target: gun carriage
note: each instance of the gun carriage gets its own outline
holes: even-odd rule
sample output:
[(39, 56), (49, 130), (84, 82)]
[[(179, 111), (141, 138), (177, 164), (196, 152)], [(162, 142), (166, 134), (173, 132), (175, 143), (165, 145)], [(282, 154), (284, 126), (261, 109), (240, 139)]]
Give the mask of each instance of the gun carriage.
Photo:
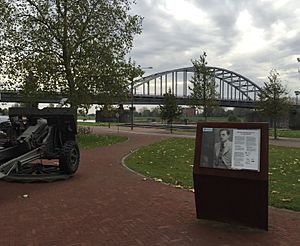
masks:
[[(70, 108), (45, 108), (41, 110), (34, 108), (9, 108), (9, 120), (0, 124), (0, 179), (29, 182), (36, 181), (50, 181), (58, 179), (65, 179), (75, 174), (79, 166), (80, 154), (78, 146), (76, 142), (77, 127), (76, 120), (76, 111)], [(55, 164), (46, 165), (41, 162), (44, 160), (56, 160)]]

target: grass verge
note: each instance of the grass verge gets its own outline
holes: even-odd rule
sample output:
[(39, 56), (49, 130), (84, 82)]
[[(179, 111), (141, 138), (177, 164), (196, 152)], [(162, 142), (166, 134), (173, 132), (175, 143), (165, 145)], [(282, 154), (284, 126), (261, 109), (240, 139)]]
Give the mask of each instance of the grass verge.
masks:
[(106, 135), (102, 135), (88, 134), (86, 135), (78, 135), (77, 137), (77, 141), (81, 149), (90, 149), (99, 147), (108, 146), (121, 142), (123, 142), (127, 140), (127, 137), (122, 136)]
[[(194, 154), (194, 139), (185, 139), (173, 138), (151, 145), (142, 148), (131, 155), (125, 160), (125, 164), (130, 168), (146, 176), (153, 178), (160, 179), (164, 182), (190, 189), (193, 185), (192, 171)], [(291, 209), (296, 211), (300, 211), (300, 148), (290, 148), (274, 146), (270, 146), (269, 153), (269, 204), (276, 207)]]
[[(300, 138), (300, 130), (296, 130), (282, 129), (277, 129), (277, 135), (280, 139), (280, 137), (293, 138)], [(196, 128), (194, 129), (174, 129), (174, 133), (182, 134), (191, 135), (196, 133)], [(272, 137), (274, 136), (274, 132), (273, 129), (270, 128), (269, 131), (269, 136)]]
[[(109, 123), (107, 122), (77, 122), (78, 124), (78, 126), (103, 126), (108, 127), (109, 125)], [(110, 125), (113, 126), (111, 125), (116, 125), (120, 123), (115, 122), (111, 122)]]
[(181, 138), (172, 138), (161, 142), (143, 147), (126, 158), (125, 163), (128, 167), (148, 177), (162, 179), (164, 182), (176, 185), (181, 185), (187, 188), (193, 188), (192, 173), (194, 146), (194, 141), (196, 140)]
[[(279, 137), (296, 138), (300, 138), (300, 131), (298, 130), (281, 129), (277, 129), (277, 136)], [(270, 136), (274, 136), (274, 130), (270, 128), (269, 130), (269, 134)]]

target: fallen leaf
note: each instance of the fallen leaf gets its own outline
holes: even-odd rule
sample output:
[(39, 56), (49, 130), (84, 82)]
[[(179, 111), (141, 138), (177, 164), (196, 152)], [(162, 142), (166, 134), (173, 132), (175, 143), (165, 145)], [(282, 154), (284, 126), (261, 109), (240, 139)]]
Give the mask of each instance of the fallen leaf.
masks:
[(286, 202), (291, 202), (293, 200), (290, 198), (282, 198), (281, 201)]

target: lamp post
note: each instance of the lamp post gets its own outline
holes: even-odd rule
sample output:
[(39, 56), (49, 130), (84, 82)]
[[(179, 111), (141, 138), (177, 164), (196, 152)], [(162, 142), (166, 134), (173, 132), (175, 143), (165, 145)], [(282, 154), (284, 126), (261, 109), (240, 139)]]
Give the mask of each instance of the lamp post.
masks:
[(133, 105), (134, 97), (133, 92), (134, 78), (131, 78), (131, 105), (130, 109), (131, 117), (131, 130), (133, 130), (133, 125), (134, 121), (133, 116), (134, 118), (134, 110)]
[(296, 105), (298, 105), (298, 95), (300, 95), (300, 91), (294, 91), (294, 92), (296, 96)]
[[(131, 105), (130, 109), (131, 117), (131, 130), (133, 130), (134, 118), (134, 77), (132, 77), (130, 78), (131, 82)], [(153, 67), (140, 67), (140, 69), (153, 69)]]
[[(300, 91), (296, 90), (298, 91), (294, 91), (294, 92), (296, 96), (296, 107), (298, 104), (298, 95), (300, 95)], [(300, 62), (300, 58), (298, 56), (297, 61), (298, 62)], [(300, 73), (300, 69), (298, 69), (298, 73)]]

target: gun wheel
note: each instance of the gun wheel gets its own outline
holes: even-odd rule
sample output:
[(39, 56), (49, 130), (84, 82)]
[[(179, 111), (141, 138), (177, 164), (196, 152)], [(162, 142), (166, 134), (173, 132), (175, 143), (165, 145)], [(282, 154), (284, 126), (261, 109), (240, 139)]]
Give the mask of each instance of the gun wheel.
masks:
[(77, 171), (79, 164), (80, 158), (80, 154), (78, 146), (76, 142), (74, 141), (68, 141), (64, 143), (59, 159), (59, 167), (61, 171), (65, 174), (73, 174)]

